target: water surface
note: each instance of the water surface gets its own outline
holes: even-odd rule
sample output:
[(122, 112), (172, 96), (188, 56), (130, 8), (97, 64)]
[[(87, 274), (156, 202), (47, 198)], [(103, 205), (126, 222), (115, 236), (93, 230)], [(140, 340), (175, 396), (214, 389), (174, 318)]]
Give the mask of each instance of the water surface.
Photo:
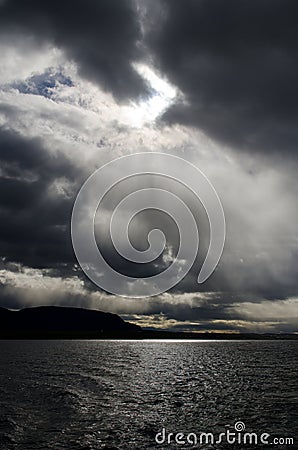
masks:
[[(245, 422), (246, 430), (282, 436), (294, 436), (297, 429), (297, 341), (198, 341), (192, 342), (172, 341), (0, 341), (0, 450), (64, 450), (128, 449), (183, 448), (175, 445), (158, 445), (155, 441), (155, 436), (163, 427), (172, 432), (209, 432), (218, 433), (228, 428), (233, 428), (236, 421)], [(205, 445), (197, 448), (234, 448), (238, 450), (251, 447), (226, 445), (216, 446)], [(290, 446), (273, 446), (284, 450)]]

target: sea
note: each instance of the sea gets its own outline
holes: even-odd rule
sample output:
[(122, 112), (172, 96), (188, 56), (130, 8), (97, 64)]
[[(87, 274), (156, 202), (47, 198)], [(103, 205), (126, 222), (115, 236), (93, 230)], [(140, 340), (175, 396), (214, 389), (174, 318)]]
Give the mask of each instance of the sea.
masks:
[(169, 341), (77, 340), (13, 340), (0, 342), (0, 450), (24, 450), (169, 449), (298, 449), (297, 430), (298, 399), (297, 378), (298, 341)]

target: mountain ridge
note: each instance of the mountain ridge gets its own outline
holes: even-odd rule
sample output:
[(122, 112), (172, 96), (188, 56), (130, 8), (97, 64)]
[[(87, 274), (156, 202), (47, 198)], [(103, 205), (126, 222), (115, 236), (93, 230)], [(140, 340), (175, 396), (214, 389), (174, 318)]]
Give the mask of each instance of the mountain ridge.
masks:
[(48, 332), (61, 331), (78, 332), (111, 331), (115, 332), (119, 331), (134, 332), (142, 329), (138, 326), (124, 321), (121, 317), (116, 314), (104, 312), (100, 310), (58, 306), (37, 306), (16, 310), (11, 310), (4, 308), (0, 308), (0, 330), (11, 332)]
[(0, 307), (0, 339), (114, 339), (169, 340), (173, 339), (184, 340), (267, 340), (298, 340), (298, 334), (284, 333), (275, 334), (273, 333), (255, 333), (201, 332), (180, 331), (143, 329), (139, 326), (125, 321), (116, 314), (93, 309), (87, 309), (79, 307), (51, 306), (37, 306), (16, 310), (11, 310), (6, 308)]

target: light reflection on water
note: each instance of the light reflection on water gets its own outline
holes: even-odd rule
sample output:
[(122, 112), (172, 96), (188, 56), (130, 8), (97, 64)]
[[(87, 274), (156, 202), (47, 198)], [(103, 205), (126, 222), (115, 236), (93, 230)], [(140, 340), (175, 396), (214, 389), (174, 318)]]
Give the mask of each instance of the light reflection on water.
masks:
[(43, 449), (60, 450), (92, 450), (104, 448), (134, 449), (173, 448), (155, 444), (155, 435), (163, 427), (174, 432), (208, 432), (219, 433), (239, 420), (244, 421), (248, 430), (291, 436), (297, 428), (297, 388), (296, 379), (297, 357), (297, 341), (169, 341), (165, 340), (147, 341), (78, 341), (0, 341), (0, 448), (4, 450), (39, 450)]

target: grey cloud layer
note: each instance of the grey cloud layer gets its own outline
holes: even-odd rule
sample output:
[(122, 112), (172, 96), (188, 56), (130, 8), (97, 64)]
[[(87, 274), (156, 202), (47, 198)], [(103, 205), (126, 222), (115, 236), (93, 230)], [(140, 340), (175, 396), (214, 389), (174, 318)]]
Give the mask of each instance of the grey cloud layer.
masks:
[[(9, 44), (7, 53), (11, 50), (15, 37), (31, 36), (35, 57), (39, 42), (61, 48), (65, 53), (56, 68), (45, 64), (38, 74), (26, 68), (26, 77), (8, 70), (10, 77), (1, 91), (0, 121), (5, 124), (0, 130), (0, 230), (1, 256), (6, 258), (1, 274), (1, 305), (17, 307), (41, 302), (96, 307), (124, 314), (133, 319), (138, 313), (144, 322), (155, 321), (162, 310), (165, 315), (164, 325), (178, 328), (198, 326), (205, 329), (244, 329), (241, 320), (247, 321), (247, 329), (271, 326), (281, 330), (294, 330), (294, 319), (282, 317), (282, 310), (290, 311), (293, 317), (296, 305), (288, 298), (298, 296), (297, 181), (296, 177), (298, 136), (297, 127), (297, 8), (294, 2), (253, 0), (240, 2), (233, 1), (176, 1), (140, 2), (140, 8), (147, 9), (144, 20), (146, 55), (140, 52), (139, 42), (142, 38), (138, 13), (129, 1), (44, 2), (8, 0), (0, 4), (0, 37)], [(76, 193), (88, 175), (97, 167), (111, 158), (142, 149), (168, 151), (188, 158), (208, 175), (221, 197), (227, 218), (227, 243), (218, 269), (201, 289), (204, 297), (196, 296), (196, 276), (203, 258), (209, 236), (202, 212), (188, 195), (184, 197), (198, 217), (203, 247), (196, 265), (187, 277), (167, 296), (149, 301), (125, 302), (96, 291), (74, 266), (75, 260), (70, 240), (70, 216)], [(164, 122), (137, 129), (118, 121), (117, 109), (122, 101), (146, 94), (146, 86), (132, 68), (131, 62), (151, 56), (162, 73), (180, 88), (185, 100), (171, 107), (163, 118), (171, 125), (164, 128)], [(143, 248), (149, 230), (157, 226), (163, 228), (175, 250), (177, 234), (167, 219), (146, 214), (137, 221), (132, 238), (138, 248)], [(114, 266), (126, 273), (143, 274), (142, 270), (115, 256), (103, 229), (99, 228), (98, 233), (106, 255)], [(192, 128), (174, 127), (173, 122), (197, 127), (207, 133), (202, 144)], [(79, 67), (79, 77), (73, 79), (66, 66), (71, 58)], [(105, 205), (107, 216), (120, 198), (112, 192)], [(127, 192), (147, 185), (143, 178), (127, 187)], [(219, 142), (216, 151), (204, 144), (211, 137)], [(115, 103), (108, 95), (101, 97), (99, 88), (114, 93)], [(166, 265), (161, 258), (153, 272)], [(99, 89), (89, 86), (86, 79), (96, 83)], [(90, 100), (94, 94), (98, 95), (94, 105)], [(151, 144), (145, 147), (150, 132)], [(173, 136), (167, 143), (165, 134)], [(10, 262), (20, 263), (14, 269)], [(86, 92), (80, 87), (86, 83)]]
[[(224, 143), (251, 151), (275, 151), (283, 154), (289, 152), (296, 153), (298, 139), (297, 122), (298, 118), (297, 87), (298, 62), (297, 58), (298, 42), (298, 4), (290, 0), (245, 0), (240, 2), (236, 0), (190, 0), (182, 1), (161, 0), (152, 24), (147, 34), (147, 42), (161, 69), (185, 96), (185, 101), (175, 105), (165, 114), (165, 120), (197, 126), (213, 137)], [(149, 20), (152, 15), (152, 10), (149, 3), (145, 3), (148, 8)]]
[(60, 153), (50, 154), (38, 139), (26, 139), (17, 134), (0, 128), (0, 158), (1, 166), (0, 189), (0, 235), (2, 256), (6, 256), (11, 261), (18, 261), (24, 264), (34, 266), (45, 266), (73, 261), (73, 257), (69, 233), (69, 218), (71, 211), (73, 199), (64, 192), (51, 192), (54, 183), (66, 178), (73, 181), (78, 175), (78, 170)]
[(122, 299), (90, 289), (75, 273), (70, 276), (60, 276), (49, 269), (34, 269), (0, 260), (0, 284), (1, 306), (16, 308), (48, 304), (94, 308), (120, 314), (127, 320), (137, 323), (143, 327), (164, 329), (198, 331), (212, 330), (254, 332), (263, 331), (295, 331), (296, 327), (298, 298), (291, 298), (284, 300), (266, 300), (255, 296), (251, 299), (245, 294), (241, 296), (230, 293), (217, 292), (173, 294), (167, 293), (157, 297), (142, 300), (136, 299)]
[(0, 4), (0, 34), (33, 36), (37, 43), (48, 41), (65, 51), (68, 57), (74, 60), (78, 65), (81, 74), (88, 79), (96, 82), (119, 98), (134, 97), (146, 91), (146, 86), (138, 74), (133, 70), (131, 63), (139, 59), (141, 53), (138, 46), (138, 42), (141, 38), (141, 32), (139, 22), (134, 3), (129, 0), (102, 0), (98, 1), (90, 0), (84, 1), (56, 0), (48, 2), (41, 2), (37, 0), (8, 0)]
[[(297, 270), (298, 250), (296, 234), (297, 212), (294, 208), (296, 195), (294, 190), (289, 193), (287, 189), (292, 185), (286, 183), (286, 173), (263, 169), (252, 175), (239, 167), (226, 165), (222, 161), (223, 173), (216, 169), (217, 187), (220, 193), (226, 213), (228, 230), (226, 246), (218, 270), (199, 290), (208, 291), (246, 292), (251, 297), (255, 296), (269, 299), (286, 298), (297, 293)], [(70, 240), (70, 217), (75, 196), (86, 176), (84, 167), (80, 167), (78, 161), (69, 159), (60, 151), (50, 151), (40, 140), (25, 138), (11, 131), (2, 130), (0, 134), (0, 157), (2, 172), (0, 180), (0, 222), (2, 255), (9, 261), (15, 261), (31, 267), (51, 267), (56, 269), (56, 275), (65, 276), (72, 274), (73, 266), (76, 262)], [(160, 257), (154, 267), (141, 267), (120, 258), (113, 249), (108, 234), (108, 221), (114, 208), (125, 194), (150, 185), (149, 179), (138, 179), (109, 194), (101, 208), (99, 218), (103, 217), (96, 227), (98, 240), (101, 250), (112, 266), (124, 273), (146, 276), (158, 272), (169, 264)], [(200, 227), (201, 239), (199, 256), (189, 275), (172, 292), (192, 292), (198, 289), (196, 278), (206, 252), (209, 237), (202, 207), (183, 189), (173, 185), (171, 189), (188, 203), (196, 217)], [(163, 229), (174, 250), (177, 245), (177, 231), (167, 218), (161, 215), (143, 214), (135, 223), (131, 241), (139, 248), (144, 248), (149, 230), (158, 227)], [(170, 188), (167, 182), (154, 179), (155, 187)]]

